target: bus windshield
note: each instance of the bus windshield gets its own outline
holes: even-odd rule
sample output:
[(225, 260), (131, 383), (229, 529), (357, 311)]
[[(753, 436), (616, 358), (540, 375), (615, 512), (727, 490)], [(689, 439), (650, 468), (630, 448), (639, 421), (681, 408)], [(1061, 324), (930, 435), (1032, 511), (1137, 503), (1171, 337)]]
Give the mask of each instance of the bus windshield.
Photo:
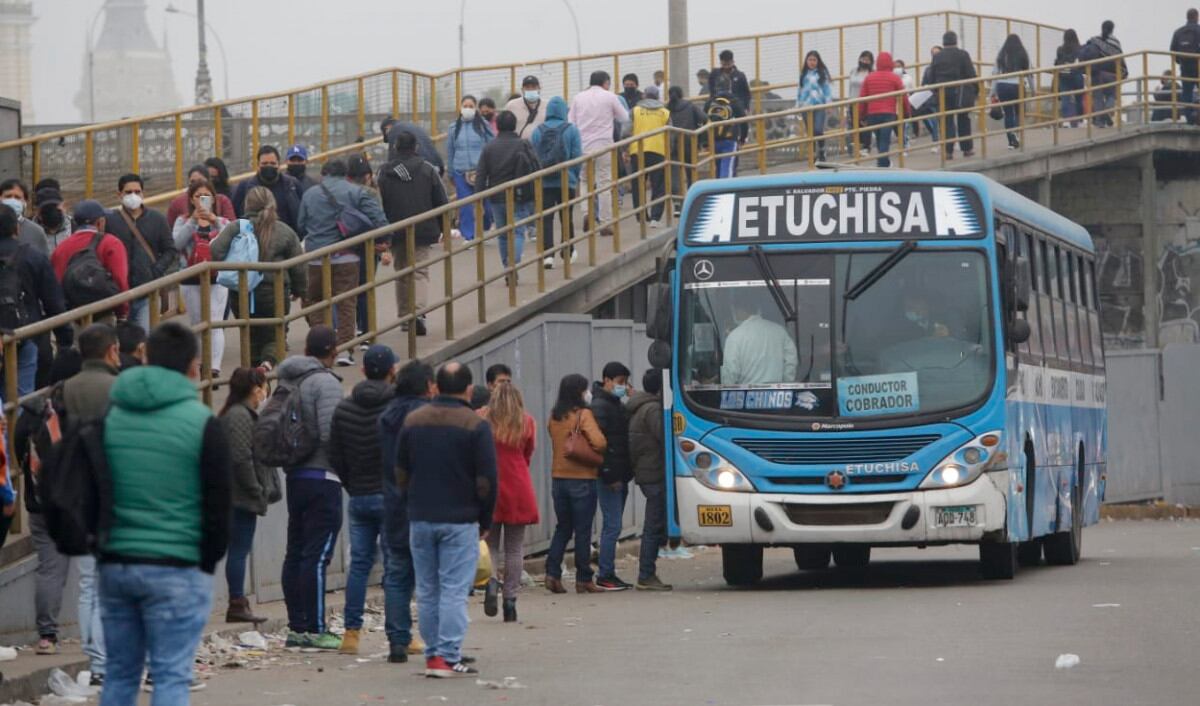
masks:
[[(688, 400), (700, 411), (841, 420), (931, 414), (961, 409), (981, 400), (991, 388), (994, 367), (986, 258), (980, 250), (910, 249), (885, 268), (875, 269), (896, 251), (770, 252), (770, 272), (777, 284), (777, 292), (752, 253), (691, 256), (681, 267), (684, 277), (681, 307), (680, 374)], [(852, 286), (857, 289), (853, 298), (845, 296)]]

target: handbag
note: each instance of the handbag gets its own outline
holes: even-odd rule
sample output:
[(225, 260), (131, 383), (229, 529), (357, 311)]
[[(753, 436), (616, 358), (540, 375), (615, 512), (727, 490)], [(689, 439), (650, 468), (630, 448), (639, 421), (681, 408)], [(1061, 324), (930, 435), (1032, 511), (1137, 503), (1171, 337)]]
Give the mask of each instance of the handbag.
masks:
[(604, 457), (593, 449), (581, 429), (582, 417), (584, 410), (580, 410), (574, 427), (567, 435), (564, 447), (564, 455), (567, 459), (592, 468), (599, 468), (603, 463)]
[(999, 97), (993, 96), (991, 100), (991, 106), (989, 112), (989, 117), (993, 120), (1002, 120), (1004, 116), (1002, 108), (999, 104)]

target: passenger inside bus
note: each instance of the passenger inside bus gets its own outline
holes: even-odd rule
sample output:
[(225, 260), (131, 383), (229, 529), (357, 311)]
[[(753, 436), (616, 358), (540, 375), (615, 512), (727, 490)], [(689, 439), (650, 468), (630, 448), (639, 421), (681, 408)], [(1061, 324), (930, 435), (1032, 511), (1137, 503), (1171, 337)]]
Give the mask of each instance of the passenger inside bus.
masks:
[(725, 340), (721, 370), (721, 385), (753, 385), (796, 382), (798, 355), (794, 340), (785, 327), (764, 317), (761, 310), (762, 303), (771, 301), (765, 294), (765, 288), (740, 288), (732, 290), (731, 303), (734, 327)]

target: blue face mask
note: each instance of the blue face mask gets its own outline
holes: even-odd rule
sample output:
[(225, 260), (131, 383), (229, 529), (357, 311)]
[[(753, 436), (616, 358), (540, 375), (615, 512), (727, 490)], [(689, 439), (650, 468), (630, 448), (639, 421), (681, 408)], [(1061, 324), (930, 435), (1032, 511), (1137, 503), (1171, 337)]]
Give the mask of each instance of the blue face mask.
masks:
[(614, 396), (621, 399), (625, 398), (627, 394), (627, 386), (623, 385), (614, 385), (612, 392)]
[(531, 102), (537, 102), (540, 98), (540, 91), (536, 90), (526, 90), (523, 95), (525, 100)]

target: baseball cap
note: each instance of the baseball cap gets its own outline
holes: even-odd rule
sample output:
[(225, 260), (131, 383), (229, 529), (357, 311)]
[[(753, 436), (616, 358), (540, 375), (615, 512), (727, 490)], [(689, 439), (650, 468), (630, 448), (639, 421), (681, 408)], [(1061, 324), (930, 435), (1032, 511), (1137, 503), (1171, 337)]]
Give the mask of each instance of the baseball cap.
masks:
[(398, 361), (396, 355), (390, 347), (380, 344), (374, 344), (369, 347), (363, 358), (363, 367), (368, 379), (380, 379), (385, 377)]
[(540, 82), (537, 76), (533, 75), (528, 75), (523, 78), (522, 83), (521, 82), (522, 87), (529, 86), (540, 86)]
[(325, 325), (319, 325), (314, 327), (308, 332), (305, 343), (305, 354), (318, 358), (325, 358), (332, 354), (337, 348), (337, 337), (333, 328)]
[(296, 156), (307, 161), (308, 157), (308, 151), (302, 144), (295, 144), (288, 148), (285, 159), (289, 160)]
[(97, 201), (89, 199), (81, 201), (74, 206), (73, 217), (77, 223), (92, 222), (100, 218), (106, 217), (107, 213), (101, 204)]
[(39, 206), (54, 204), (61, 204), (64, 200), (59, 189), (52, 187), (44, 187), (36, 191), (34, 200), (36, 205)]

